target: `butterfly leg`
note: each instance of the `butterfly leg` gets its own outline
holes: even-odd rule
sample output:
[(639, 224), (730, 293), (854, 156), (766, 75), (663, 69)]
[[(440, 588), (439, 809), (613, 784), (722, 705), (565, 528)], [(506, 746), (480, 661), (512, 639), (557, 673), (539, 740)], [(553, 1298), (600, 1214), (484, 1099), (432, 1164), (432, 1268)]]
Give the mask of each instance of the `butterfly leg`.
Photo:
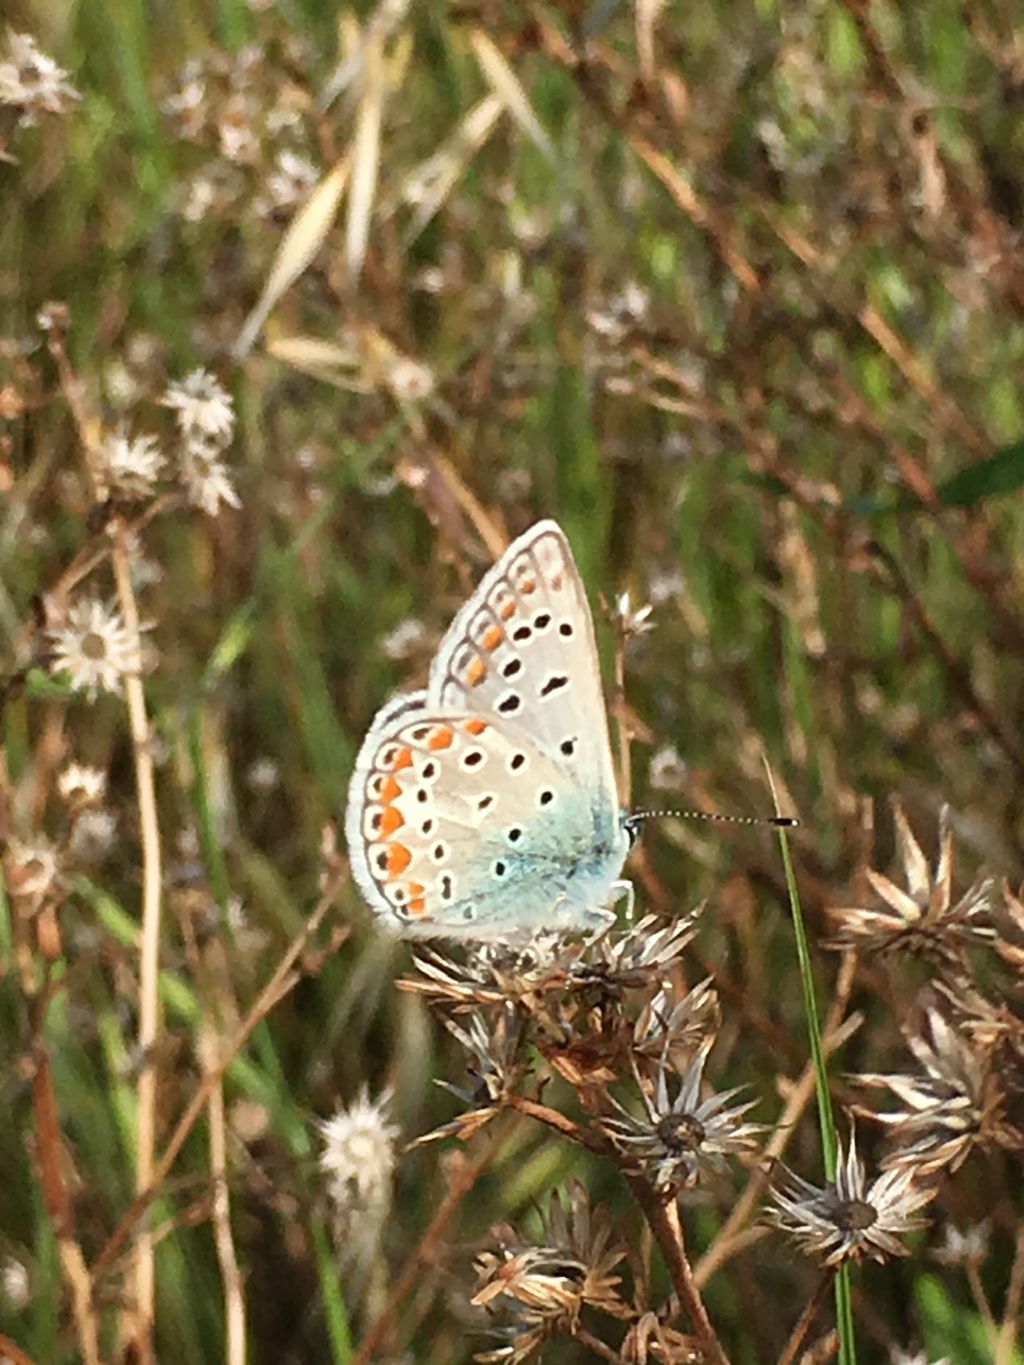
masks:
[(635, 889), (631, 881), (624, 879), (618, 879), (611, 884), (609, 905), (612, 905), (623, 896), (626, 900), (626, 919), (632, 921), (635, 903)]

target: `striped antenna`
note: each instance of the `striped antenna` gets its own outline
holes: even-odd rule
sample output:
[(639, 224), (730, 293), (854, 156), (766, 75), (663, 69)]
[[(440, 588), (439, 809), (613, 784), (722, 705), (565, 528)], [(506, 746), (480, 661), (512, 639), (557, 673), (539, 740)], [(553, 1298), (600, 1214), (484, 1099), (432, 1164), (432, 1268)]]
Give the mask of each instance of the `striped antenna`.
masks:
[(792, 816), (775, 816), (771, 817), (739, 816), (709, 812), (693, 809), (660, 809), (658, 810), (643, 810), (631, 813), (626, 819), (627, 826), (650, 819), (668, 817), (752, 826), (759, 825), (777, 828), (792, 828), (800, 825), (799, 819)]

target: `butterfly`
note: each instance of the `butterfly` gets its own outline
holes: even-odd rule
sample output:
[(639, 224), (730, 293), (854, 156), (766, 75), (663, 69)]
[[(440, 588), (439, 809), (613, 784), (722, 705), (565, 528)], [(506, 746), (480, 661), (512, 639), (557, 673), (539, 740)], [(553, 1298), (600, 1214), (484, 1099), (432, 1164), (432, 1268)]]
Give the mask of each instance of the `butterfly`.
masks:
[(393, 696), (376, 714), (359, 752), (349, 789), (345, 828), (353, 878), (375, 914), (403, 934), (456, 939), (515, 941), (540, 930), (594, 929), (611, 921), (610, 903), (633, 890), (619, 876), (636, 828), (619, 808), (591, 613), (568, 540), (556, 521), (542, 520), (514, 540), (451, 622), (432, 663), (425, 689)]

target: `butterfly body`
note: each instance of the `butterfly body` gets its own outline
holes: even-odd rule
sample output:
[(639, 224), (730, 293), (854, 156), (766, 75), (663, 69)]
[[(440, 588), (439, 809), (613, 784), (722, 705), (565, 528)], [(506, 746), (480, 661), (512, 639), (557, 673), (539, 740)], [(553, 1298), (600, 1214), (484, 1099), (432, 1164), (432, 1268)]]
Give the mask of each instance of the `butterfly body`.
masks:
[(456, 617), (441, 643), (424, 690), (396, 696), (379, 711), (362, 745), (350, 786), (345, 828), (354, 878), (375, 912), (405, 934), (507, 941), (539, 929), (589, 928), (608, 920), (608, 903), (628, 885), (617, 881), (631, 841), (618, 807), (591, 616), (567, 539), (555, 522), (537, 523), (509, 547)]

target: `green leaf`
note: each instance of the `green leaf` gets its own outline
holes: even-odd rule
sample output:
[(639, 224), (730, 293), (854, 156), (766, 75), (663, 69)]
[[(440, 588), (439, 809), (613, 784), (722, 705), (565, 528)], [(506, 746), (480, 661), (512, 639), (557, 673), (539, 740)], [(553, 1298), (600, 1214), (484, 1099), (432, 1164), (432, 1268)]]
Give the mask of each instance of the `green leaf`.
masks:
[(1024, 439), (998, 450), (993, 454), (962, 469), (940, 484), (936, 490), (941, 505), (949, 507), (966, 507), (975, 505), (985, 498), (1009, 493), (1024, 486)]
[(41, 669), (34, 667), (29, 669), (25, 679), (25, 693), (32, 700), (54, 701), (59, 700), (66, 701), (75, 695), (74, 689), (59, 677), (53, 677)]

